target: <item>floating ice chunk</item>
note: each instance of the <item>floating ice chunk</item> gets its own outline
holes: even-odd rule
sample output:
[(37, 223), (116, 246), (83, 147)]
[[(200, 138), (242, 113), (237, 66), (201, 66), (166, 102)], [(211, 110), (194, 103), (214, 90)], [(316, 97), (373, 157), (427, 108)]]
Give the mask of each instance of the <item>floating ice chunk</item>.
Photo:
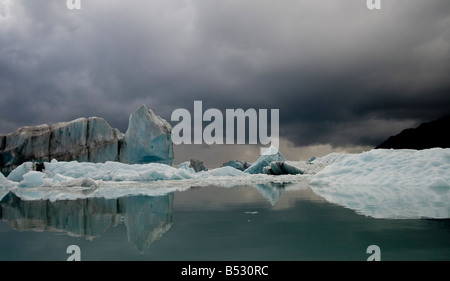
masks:
[(221, 167), (230, 166), (236, 169), (243, 171), (250, 167), (252, 163), (247, 162), (238, 160), (231, 160), (227, 162), (221, 165), (223, 166)]
[(25, 162), (12, 171), (8, 176), (7, 179), (12, 181), (19, 182), (23, 180), (23, 175), (33, 170), (33, 163), (29, 162)]
[(284, 161), (286, 160), (284, 156), (277, 150), (272, 145), (270, 148), (266, 150), (264, 154), (259, 157), (251, 166), (244, 171), (245, 172), (251, 174), (256, 174), (263, 173), (265, 167), (269, 166), (271, 162), (276, 161)]
[(187, 170), (192, 173), (195, 173), (195, 170), (191, 167), (190, 166), (190, 161), (186, 161), (184, 162), (183, 162), (177, 165), (178, 170), (179, 169), (183, 169)]
[(273, 161), (275, 162), (271, 162), (269, 166), (268, 166), (263, 169), (264, 173), (269, 174), (275, 175), (292, 174), (292, 175), (299, 174), (304, 174), (307, 169), (305, 168), (310, 168), (307, 166), (317, 166), (312, 164), (307, 164), (306, 162), (302, 161)]
[(195, 172), (206, 171), (207, 171), (207, 169), (204, 165), (203, 161), (196, 159), (191, 159), (190, 162), (190, 167), (192, 167), (193, 168)]
[(35, 171), (31, 171), (23, 175), (23, 180), (19, 183), (19, 187), (24, 187), (28, 188), (39, 187), (43, 185), (44, 184), (44, 180), (43, 180), (45, 175), (44, 173)]
[(181, 163), (178, 165), (177, 164), (177, 168), (185, 169), (191, 172), (196, 172), (205, 171), (207, 170), (205, 166), (204, 165), (203, 161), (195, 159), (191, 159), (190, 161), (186, 161)]
[(70, 162), (46, 163), (46, 173), (51, 179), (57, 174), (74, 178), (90, 178), (94, 180), (115, 181), (144, 181), (165, 180), (188, 179), (193, 177), (193, 175), (190, 171), (183, 169), (178, 169), (174, 167), (163, 164), (156, 163), (142, 164), (133, 164), (131, 165), (118, 162), (94, 163), (82, 163), (74, 161)]
[(226, 167), (222, 167), (203, 172), (205, 175), (220, 176), (225, 177), (223, 176), (228, 176), (232, 177), (241, 176), (245, 175), (245, 173), (241, 171), (230, 166), (224, 166)]

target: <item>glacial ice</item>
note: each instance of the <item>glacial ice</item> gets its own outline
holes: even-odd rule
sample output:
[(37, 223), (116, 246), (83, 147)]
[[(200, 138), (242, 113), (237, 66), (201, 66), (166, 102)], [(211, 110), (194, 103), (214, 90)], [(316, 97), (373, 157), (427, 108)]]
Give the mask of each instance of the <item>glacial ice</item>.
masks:
[(5, 136), (0, 136), (0, 171), (5, 172), (10, 172), (21, 164), (28, 161), (47, 162), (54, 158), (60, 161), (72, 161), (102, 163), (109, 161), (118, 161), (130, 164), (155, 162), (171, 165), (173, 160), (173, 145), (171, 141), (171, 126), (166, 121), (149, 110), (143, 105), (130, 115), (128, 131), (124, 134), (113, 128), (101, 117), (80, 118), (67, 122), (62, 122), (50, 125), (29, 126), (20, 128), (16, 131)]
[(272, 161), (269, 166), (264, 167), (263, 172), (266, 174), (276, 175), (291, 174), (306, 174), (304, 173), (313, 174), (314, 170), (320, 169), (321, 165), (317, 165), (303, 161)]
[(127, 164), (119, 162), (93, 163), (72, 161), (70, 162), (61, 162), (53, 161), (49, 163), (44, 163), (46, 175), (50, 178), (60, 175), (75, 178), (90, 178), (94, 180), (111, 181), (136, 181), (140, 182), (145, 181), (170, 180), (175, 180), (192, 178), (192, 173), (184, 169), (178, 169), (174, 167), (159, 163), (137, 164)]
[[(355, 185), (377, 185), (400, 186), (429, 186), (435, 178), (441, 178), (450, 184), (450, 149), (435, 148), (423, 150), (412, 150), (404, 149), (400, 150), (382, 149), (376, 149), (357, 154), (343, 154), (337, 155), (329, 162), (330, 156), (325, 156), (329, 164), (322, 170), (314, 176), (310, 183), (314, 185), (350, 186)], [(325, 162), (319, 158), (311, 163), (316, 163)]]
[(235, 168), (228, 166), (224, 166), (226, 167), (222, 167), (214, 169), (207, 171), (202, 172), (203, 174), (199, 176), (204, 176), (209, 177), (207, 176), (224, 177), (237, 177), (245, 175), (244, 172), (241, 171)]
[(23, 175), (23, 180), (19, 183), (19, 187), (39, 187), (43, 185), (44, 183), (44, 178), (45, 174), (41, 172), (34, 171), (30, 171)]
[[(334, 153), (308, 161), (293, 161), (271, 162), (256, 161), (257, 167), (270, 167), (275, 163), (283, 163), (288, 166), (287, 170), (294, 168), (301, 170), (303, 174), (283, 175), (252, 174), (227, 166), (206, 171), (196, 172), (185, 163), (176, 167), (159, 163), (137, 164), (128, 164), (117, 162), (94, 163), (71, 161), (57, 161), (45, 162), (44, 174), (33, 170), (32, 163), (26, 162), (17, 168), (6, 178), (0, 174), (0, 198), (4, 196), (8, 190), (13, 190), (16, 195), (31, 200), (46, 198), (53, 200), (59, 200), (63, 198), (108, 197), (126, 194), (151, 194), (169, 192), (176, 190), (184, 190), (192, 186), (216, 185), (225, 187), (249, 184), (261, 186), (269, 182), (308, 182), (311, 189), (318, 195), (328, 201), (354, 210), (360, 214), (377, 218), (450, 218), (450, 149), (433, 148), (419, 151), (413, 150), (396, 150), (376, 149), (358, 154)], [(260, 159), (267, 160), (264, 154)], [(271, 199), (276, 199), (271, 192)]]
[(108, 123), (104, 119), (96, 117), (91, 117), (87, 120), (89, 125), (87, 135), (87, 147), (89, 152), (89, 156), (88, 161), (90, 162), (99, 163), (99, 162), (103, 163), (107, 161), (119, 161), (120, 146), (123, 139), (123, 134), (117, 129), (112, 129)]
[(203, 161), (195, 159), (191, 159), (190, 161), (186, 161), (181, 163), (177, 165), (177, 168), (181, 168), (186, 169), (192, 172), (199, 172), (208, 170), (205, 168)]
[(23, 180), (23, 176), (27, 173), (31, 171), (33, 171), (33, 163), (31, 162), (25, 162), (15, 169), (8, 175), (7, 179), (12, 181), (19, 182)]
[(185, 161), (181, 163), (176, 166), (179, 169), (183, 169), (187, 170), (192, 173), (195, 173), (195, 171), (193, 167), (191, 167), (191, 162), (189, 161)]
[(170, 124), (150, 110), (144, 105), (143, 105), (130, 115), (128, 128), (124, 136), (124, 143), (120, 150), (120, 162), (131, 164), (137, 164), (150, 163), (154, 162), (163, 164), (172, 165), (174, 155), (173, 150), (173, 145), (171, 139), (171, 132), (172, 128)]
[(358, 154), (344, 154), (328, 156), (323, 159), (318, 158), (317, 162), (324, 162), (329, 161), (330, 164), (312, 178), (310, 185), (314, 192), (323, 197), (328, 201), (350, 208), (362, 214), (377, 218), (450, 218), (450, 149), (435, 148), (423, 150), (403, 150), (378, 149)]
[(229, 166), (239, 170), (243, 171), (250, 167), (252, 163), (247, 162), (245, 161), (235, 160), (231, 160), (222, 164), (222, 167)]
[(285, 158), (275, 147), (272, 146), (266, 150), (253, 164), (244, 171), (246, 173), (253, 174), (257, 174), (264, 173), (264, 168), (270, 165), (271, 162), (276, 161), (283, 161), (287, 160)]

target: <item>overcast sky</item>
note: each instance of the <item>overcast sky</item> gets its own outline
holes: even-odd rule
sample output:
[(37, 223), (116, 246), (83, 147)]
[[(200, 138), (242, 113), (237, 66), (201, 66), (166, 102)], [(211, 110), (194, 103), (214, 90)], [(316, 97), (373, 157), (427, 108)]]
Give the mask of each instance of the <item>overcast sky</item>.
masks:
[[(450, 113), (450, 2), (446, 0), (381, 0), (382, 10), (369, 10), (364, 0), (81, 0), (82, 10), (68, 10), (65, 0), (0, 0), (0, 134), (7, 134), (21, 126), (68, 121), (79, 117), (100, 116), (124, 133), (127, 128), (129, 114), (143, 104), (170, 122), (171, 113), (178, 108), (185, 108), (192, 112), (194, 99), (203, 101), (203, 108), (217, 108), (224, 112), (228, 108), (280, 109), (280, 151), (293, 160), (335, 151), (359, 151), (370, 148), (402, 130)], [(230, 159), (255, 160), (260, 146), (200, 145), (175, 146), (175, 162), (198, 157), (213, 167)]]

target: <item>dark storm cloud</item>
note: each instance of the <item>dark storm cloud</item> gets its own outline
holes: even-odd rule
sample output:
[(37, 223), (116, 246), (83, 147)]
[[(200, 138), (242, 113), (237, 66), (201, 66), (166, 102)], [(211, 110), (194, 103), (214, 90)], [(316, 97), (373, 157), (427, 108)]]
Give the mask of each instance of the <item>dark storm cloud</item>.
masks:
[(122, 131), (126, 130), (129, 114), (143, 103), (168, 120), (176, 107), (193, 110), (193, 100), (202, 100), (204, 108), (269, 108), (280, 108), (280, 136), (297, 145), (330, 144), (334, 146), (375, 145), (404, 127), (445, 115), (450, 107), (450, 5), (447, 0), (422, 1), (418, 0), (382, 0), (382, 11), (369, 11), (363, 0), (275, 1), (266, 0), (252, 1), (168, 0), (160, 1), (82, 0), (82, 10), (67, 10), (64, 0), (2, 1), (0, 12), (0, 133), (7, 133), (23, 125), (58, 122), (82, 116), (101, 116)]

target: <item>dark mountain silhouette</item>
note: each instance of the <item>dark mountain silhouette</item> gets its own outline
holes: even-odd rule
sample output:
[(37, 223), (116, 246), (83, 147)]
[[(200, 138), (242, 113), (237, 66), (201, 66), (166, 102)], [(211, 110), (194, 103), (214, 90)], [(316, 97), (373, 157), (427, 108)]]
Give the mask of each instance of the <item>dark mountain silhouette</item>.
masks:
[(389, 149), (387, 148), (400, 149), (416, 149), (418, 150), (436, 147), (446, 148), (450, 148), (450, 114), (437, 120), (429, 122), (423, 123), (418, 127), (403, 130), (402, 132), (394, 136), (389, 137), (386, 141), (376, 147), (377, 149), (382, 148)]

